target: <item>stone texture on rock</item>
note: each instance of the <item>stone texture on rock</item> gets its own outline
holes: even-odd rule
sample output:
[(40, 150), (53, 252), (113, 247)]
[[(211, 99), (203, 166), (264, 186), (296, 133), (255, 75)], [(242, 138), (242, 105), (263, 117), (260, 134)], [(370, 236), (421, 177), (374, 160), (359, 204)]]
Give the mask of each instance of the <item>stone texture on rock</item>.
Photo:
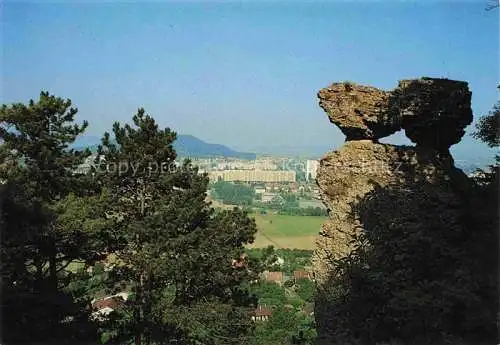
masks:
[[(465, 174), (454, 167), (452, 156), (439, 154), (437, 151), (416, 147), (374, 143), (369, 140), (348, 141), (337, 151), (331, 152), (321, 159), (317, 178), (321, 199), (329, 211), (329, 218), (322, 228), (318, 240), (318, 248), (322, 248), (329, 252), (330, 257), (337, 259), (346, 255), (351, 249), (350, 242), (357, 231), (363, 230), (363, 226), (355, 216), (355, 206), (358, 201), (374, 189), (375, 185), (383, 187), (389, 184), (410, 185), (422, 181), (434, 186), (441, 186), (448, 181), (455, 180), (467, 181)], [(319, 274), (318, 280), (321, 281), (321, 274)]]
[[(331, 152), (321, 159), (317, 178), (321, 199), (329, 210), (329, 217), (323, 226), (316, 242), (316, 248), (313, 258), (313, 267), (318, 288), (318, 302), (315, 311), (318, 335), (318, 344), (325, 345), (333, 343), (330, 315), (328, 296), (332, 294), (329, 282), (335, 273), (336, 260), (346, 257), (352, 249), (352, 241), (355, 235), (369, 227), (377, 226), (372, 222), (366, 225), (359, 213), (358, 204), (372, 193), (375, 187), (400, 186), (405, 192), (391, 198), (391, 205), (387, 207), (381, 205), (370, 213), (405, 224), (408, 229), (424, 225), (419, 223), (421, 212), (433, 212), (408, 202), (408, 194), (419, 197), (417, 186), (425, 185), (426, 191), (421, 203), (426, 204), (425, 197), (431, 197), (442, 206), (436, 217), (443, 217), (442, 209), (450, 211), (446, 216), (452, 222), (459, 219), (460, 213), (457, 205), (455, 205), (460, 188), (467, 189), (468, 179), (462, 171), (454, 167), (453, 160), (449, 154), (442, 154), (435, 150), (424, 147), (398, 146), (375, 143), (370, 140), (348, 141), (337, 151)], [(402, 213), (411, 217), (401, 218)]]
[(450, 146), (459, 142), (465, 132), (465, 127), (472, 123), (471, 95), (466, 82), (435, 78), (422, 78), (410, 80), (401, 80), (397, 88), (392, 91), (384, 91), (373, 87), (359, 85), (352, 83), (334, 83), (318, 92), (319, 104), (326, 112), (331, 122), (339, 127), (346, 137), (346, 141), (367, 139), (374, 140), (388, 136), (404, 128), (408, 138), (418, 145), (436, 149), (446, 153)]
[(334, 83), (318, 92), (319, 104), (326, 112), (331, 122), (339, 127), (346, 137), (346, 140), (374, 139), (375, 140), (392, 134), (400, 129), (400, 123), (397, 112), (395, 113), (391, 112), (390, 99), (390, 92), (383, 91), (373, 87), (365, 86), (345, 82), (343, 83)]
[[(323, 225), (316, 242), (316, 248), (313, 258), (313, 268), (318, 290), (315, 309), (319, 345), (328, 345), (335, 343), (333, 326), (331, 297), (338, 293), (332, 290), (332, 283), (340, 272), (336, 268), (340, 259), (346, 258), (352, 250), (353, 240), (357, 234), (381, 226), (418, 231), (423, 229), (423, 219), (440, 219), (451, 226), (460, 222), (460, 195), (467, 192), (470, 182), (465, 174), (455, 167), (449, 151), (450, 146), (460, 141), (466, 126), (472, 122), (471, 95), (466, 82), (441, 79), (422, 78), (415, 80), (401, 80), (397, 88), (390, 92), (348, 83), (335, 83), (319, 91), (320, 106), (326, 111), (331, 122), (338, 126), (346, 136), (346, 142), (339, 150), (329, 153), (321, 159), (317, 179), (322, 200), (329, 210), (329, 218)], [(417, 146), (398, 146), (376, 143), (378, 139), (389, 135), (403, 128), (406, 134)]]
[(472, 123), (471, 93), (466, 82), (445, 79), (423, 78), (415, 80), (401, 80), (398, 87), (393, 92), (393, 96), (397, 101), (402, 121), (401, 125), (409, 139), (418, 145), (437, 149), (445, 152), (450, 146), (459, 142), (465, 133), (465, 127)]

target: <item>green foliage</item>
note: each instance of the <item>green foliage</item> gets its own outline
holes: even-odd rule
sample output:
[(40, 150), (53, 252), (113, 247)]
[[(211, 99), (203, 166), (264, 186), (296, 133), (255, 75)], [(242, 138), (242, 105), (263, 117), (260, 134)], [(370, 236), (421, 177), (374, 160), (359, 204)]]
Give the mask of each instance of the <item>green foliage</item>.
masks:
[[(305, 306), (306, 302), (303, 297), (306, 297), (309, 301), (313, 301), (313, 295), (314, 283), (302, 279), (298, 288), (301, 292), (296, 294), (292, 289), (293, 280), (290, 281), (292, 285), (288, 286), (287, 284), (283, 287), (271, 282), (261, 281), (251, 286), (251, 290), (257, 299), (259, 304), (273, 307), (273, 313), (269, 320), (262, 323), (258, 323), (253, 333), (253, 344), (281, 344), (285, 345), (302, 344), (314, 344), (316, 334), (314, 320), (301, 311)], [(288, 259), (296, 257), (296, 254), (299, 259), (301, 254), (305, 256), (310, 256), (310, 252), (306, 251), (286, 250), (275, 250), (271, 245), (267, 248), (263, 249), (252, 249), (248, 250), (249, 257), (254, 258), (263, 262), (274, 262), (275, 257), (285, 255)], [(277, 271), (283, 270), (275, 265), (272, 265), (266, 269)]]
[(251, 205), (255, 195), (254, 189), (250, 186), (238, 183), (234, 183), (222, 181), (219, 181), (213, 184), (213, 188), (216, 198), (222, 200), (222, 202), (226, 204), (239, 205)]
[[(272, 246), (268, 246), (267, 248), (251, 248), (245, 249), (249, 256), (258, 260), (263, 264), (263, 269), (271, 271), (281, 271), (288, 275), (293, 275), (293, 272), (299, 270), (303, 270), (311, 265), (312, 250), (291, 249), (285, 248), (276, 249)], [(284, 262), (281, 266), (277, 264), (277, 257), (282, 258)]]
[(293, 345), (297, 344), (304, 345), (311, 345), (315, 344), (316, 333), (314, 329), (314, 321), (301, 313), (289, 308), (283, 306), (279, 306), (273, 310), (273, 313), (267, 322), (258, 325), (254, 333), (254, 345), (260, 344)]
[(497, 102), (489, 113), (480, 118), (479, 122), (476, 125), (476, 132), (473, 133), (474, 137), (486, 143), (490, 147), (498, 147), (500, 144), (500, 102)]
[(302, 216), (328, 216), (328, 211), (325, 209), (318, 207), (314, 207), (310, 206), (305, 208), (303, 208), (292, 206), (293, 207), (284, 206), (279, 210), (279, 214), (285, 215)]
[(252, 293), (258, 297), (258, 301), (260, 305), (275, 306), (282, 306), (286, 303), (287, 299), (284, 289), (275, 283), (263, 281), (259, 281), (258, 283), (252, 285), (251, 289)]
[(0, 159), (0, 177), (2, 188), (0, 199), (2, 230), (2, 293), (4, 297), (2, 305), (2, 336), (4, 341), (13, 341), (50, 338), (71, 334), (78, 335), (77, 329), (86, 328), (80, 321), (85, 319), (86, 309), (77, 302), (86, 302), (67, 289), (74, 276), (64, 269), (74, 260), (89, 261), (93, 255), (86, 250), (97, 251), (101, 244), (89, 243), (96, 233), (87, 233), (88, 228), (82, 229), (72, 226), (62, 216), (66, 209), (70, 209), (71, 192), (83, 198), (94, 191), (86, 178), (73, 173), (74, 169), (88, 156), (89, 152), (75, 152), (68, 147), (87, 128), (87, 122), (80, 125), (73, 123), (77, 110), (71, 107), (71, 102), (42, 92), (38, 101), (31, 100), (27, 105), (19, 103), (2, 106), (0, 110)]
[(281, 329), (289, 331), (293, 331), (297, 323), (297, 316), (294, 310), (282, 306), (278, 306), (280, 307), (275, 308), (272, 315), (269, 320), (268, 323), (269, 328), (274, 329)]
[(275, 210), (281, 215), (304, 216), (328, 216), (328, 213), (326, 209), (319, 207), (307, 206), (309, 207), (300, 207), (299, 196), (293, 193), (289, 192), (282, 192), (281, 194), (273, 198), (270, 203), (262, 204), (264, 203), (259, 202), (260, 198), (256, 198), (256, 203), (255, 201), (254, 206)]
[[(138, 345), (170, 343), (216, 345), (265, 343), (308, 344), (314, 333), (313, 322), (295, 311), (281, 308), (287, 303), (299, 307), (305, 304), (302, 298), (274, 284), (262, 282), (252, 285), (263, 269), (281, 269), (276, 263), (277, 253), (272, 246), (250, 254), (241, 266), (234, 265), (245, 251), (245, 245), (253, 241), (256, 230), (255, 221), (242, 209), (214, 211), (206, 201), (208, 178), (187, 161), (174, 167), (176, 156), (173, 145), (177, 135), (168, 128), (160, 130), (153, 119), (141, 108), (133, 118), (133, 125), (113, 124), (113, 136), (106, 132), (97, 151), (96, 165), (88, 176), (77, 174), (74, 169), (88, 157), (89, 151), (75, 152), (68, 148), (88, 125), (74, 125), (75, 110), (68, 101), (41, 92), (39, 101), (2, 107), (0, 114), (0, 203), (2, 291), (2, 342), (37, 341), (58, 338), (71, 342), (80, 338), (95, 342), (100, 334), (102, 342), (134, 342)], [(90, 319), (91, 300), (122, 291), (131, 293), (123, 305), (101, 320)], [(224, 195), (227, 203), (250, 205), (254, 191), (248, 186), (216, 183), (213, 190)], [(266, 326), (258, 325), (255, 335), (251, 314), (257, 302), (279, 306), (275, 318)], [(284, 198), (289, 203), (296, 203), (295, 197), (289, 195)], [(102, 169), (113, 165), (122, 169), (114, 171)], [(262, 338), (254, 337), (260, 331), (264, 332)]]
[(290, 204), (290, 206), (294, 206), (297, 205), (298, 207), (298, 198), (292, 193), (287, 192), (283, 192), (282, 194), (281, 192), (281, 197), (282, 197), (285, 203)]
[[(475, 138), (484, 142), (490, 147), (496, 147), (500, 146), (500, 102), (498, 102), (488, 114), (480, 118), (479, 122), (476, 125), (476, 130), (473, 134)], [(474, 179), (477, 184), (477, 188), (481, 189), (488, 194), (488, 199), (496, 202), (492, 204), (495, 208), (497, 200), (496, 196), (498, 191), (498, 180), (500, 165), (500, 156), (496, 155), (494, 164), (490, 165), (489, 169), (481, 170), (483, 169), (478, 169), (477, 173)]]
[(265, 248), (246, 248), (245, 251), (248, 255), (250, 259), (255, 261), (257, 266), (259, 265), (261, 271), (265, 270), (272, 271), (280, 271), (281, 267), (277, 261), (278, 257), (276, 252), (273, 246), (269, 246)]
[[(172, 147), (176, 134), (167, 128), (160, 130), (154, 120), (141, 109), (133, 118), (133, 125), (115, 123), (112, 130), (117, 144), (112, 143), (109, 134), (105, 134), (99, 152), (106, 155), (106, 164), (124, 164), (130, 168), (116, 174), (98, 172), (96, 180), (110, 191), (113, 198), (106, 212), (117, 216), (111, 232), (125, 240), (125, 246), (117, 252), (117, 264), (108, 276), (109, 287), (129, 286), (135, 298), (127, 302), (122, 310), (100, 328), (114, 340), (133, 340), (140, 344), (177, 342), (185, 344), (197, 344), (203, 339), (205, 344), (223, 344), (244, 343), (251, 326), (250, 313), (253, 300), (244, 286), (257, 277), (259, 267), (251, 266), (236, 268), (232, 266), (232, 260), (240, 257), (246, 243), (251, 242), (256, 231), (255, 223), (241, 210), (215, 212), (205, 200), (208, 181), (206, 174), (201, 174), (187, 161), (177, 168), (173, 165), (176, 155)], [(167, 169), (148, 169), (152, 166), (167, 166)]]
[(312, 251), (308, 250), (292, 249), (278, 249), (276, 252), (278, 256), (284, 260), (284, 263), (282, 269), (287, 275), (292, 275), (294, 271), (303, 270), (307, 267), (311, 265)]
[(316, 291), (316, 287), (314, 282), (308, 279), (302, 279), (297, 283), (298, 287), (296, 291), (297, 295), (306, 302), (312, 303), (315, 299)]

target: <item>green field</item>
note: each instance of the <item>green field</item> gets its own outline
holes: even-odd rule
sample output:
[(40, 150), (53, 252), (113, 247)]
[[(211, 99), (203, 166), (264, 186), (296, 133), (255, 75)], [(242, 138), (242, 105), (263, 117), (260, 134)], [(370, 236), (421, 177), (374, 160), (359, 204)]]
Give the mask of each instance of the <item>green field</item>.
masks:
[(255, 219), (258, 229), (255, 242), (250, 247), (264, 247), (270, 245), (281, 248), (314, 249), (315, 245), (314, 242), (321, 228), (321, 224), (325, 222), (326, 217), (302, 216), (295, 216), (271, 214), (256, 214), (254, 213), (249, 215)]

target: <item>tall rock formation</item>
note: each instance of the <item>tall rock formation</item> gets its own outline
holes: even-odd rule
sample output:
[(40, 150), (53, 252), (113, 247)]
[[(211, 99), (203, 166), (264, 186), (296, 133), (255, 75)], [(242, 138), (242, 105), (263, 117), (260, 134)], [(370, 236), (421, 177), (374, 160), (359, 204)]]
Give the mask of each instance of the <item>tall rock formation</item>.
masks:
[[(402, 80), (396, 89), (389, 91), (348, 83), (335, 83), (319, 91), (318, 96), (320, 105), (328, 115), (330, 121), (339, 127), (346, 136), (346, 143), (337, 151), (331, 152), (321, 159), (317, 180), (323, 201), (329, 210), (329, 218), (322, 227), (313, 261), (314, 270), (318, 288), (318, 302), (316, 308), (319, 344), (323, 345), (332, 344), (334, 322), (328, 301), (332, 292), (330, 282), (335, 277), (337, 261), (347, 256), (352, 249), (352, 240), (358, 234), (378, 226), (391, 226), (397, 224), (397, 228), (411, 229), (422, 226), (422, 219), (446, 218), (446, 222), (458, 222), (460, 215), (457, 195), (468, 189), (468, 179), (464, 173), (455, 167), (449, 151), (450, 146), (460, 141), (466, 126), (472, 122), (471, 95), (466, 82), (443, 79), (422, 78), (417, 80)], [(397, 146), (378, 143), (377, 139), (385, 137), (402, 129), (417, 146)], [(398, 188), (401, 192), (392, 194), (382, 202), (371, 202), (369, 210), (363, 208), (376, 191), (390, 186)], [(435, 205), (429, 208), (424, 205)]]

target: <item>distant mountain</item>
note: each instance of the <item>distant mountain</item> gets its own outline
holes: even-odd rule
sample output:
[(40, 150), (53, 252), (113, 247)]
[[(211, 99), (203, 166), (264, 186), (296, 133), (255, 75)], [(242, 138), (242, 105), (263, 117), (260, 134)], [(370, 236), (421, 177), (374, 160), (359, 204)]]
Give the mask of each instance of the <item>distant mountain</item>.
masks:
[(231, 149), (224, 145), (207, 143), (191, 135), (178, 135), (177, 139), (174, 143), (174, 148), (179, 156), (198, 157), (209, 157), (218, 156), (231, 157), (243, 159), (253, 160), (257, 157), (255, 153), (238, 152)]
[[(185, 157), (200, 158), (220, 156), (252, 160), (256, 159), (256, 154), (254, 153), (241, 152), (235, 151), (223, 145), (207, 143), (191, 135), (178, 135), (177, 139), (174, 143), (174, 148), (179, 156)], [(99, 144), (100, 144), (100, 138), (91, 136), (87, 136), (80, 138), (74, 143), (73, 148), (78, 150), (79, 149), (89, 148), (92, 152), (96, 152)]]

